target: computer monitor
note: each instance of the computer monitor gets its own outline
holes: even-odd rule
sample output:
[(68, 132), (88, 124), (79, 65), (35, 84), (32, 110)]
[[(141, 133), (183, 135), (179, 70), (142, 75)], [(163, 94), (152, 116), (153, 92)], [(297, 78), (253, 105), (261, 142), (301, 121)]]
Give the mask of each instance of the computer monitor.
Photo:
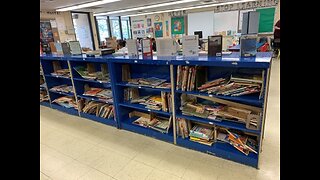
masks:
[(194, 35), (198, 35), (198, 38), (201, 39), (202, 37), (202, 31), (196, 31), (195, 30)]

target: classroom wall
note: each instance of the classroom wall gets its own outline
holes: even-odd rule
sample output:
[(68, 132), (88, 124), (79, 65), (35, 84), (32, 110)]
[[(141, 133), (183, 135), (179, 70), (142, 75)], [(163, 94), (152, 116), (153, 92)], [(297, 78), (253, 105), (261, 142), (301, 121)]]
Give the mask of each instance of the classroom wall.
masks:
[[(154, 37), (154, 33), (155, 27), (154, 23), (157, 22), (161, 22), (162, 24), (163, 36), (164, 38), (169, 37), (171, 37), (171, 18), (168, 13), (158, 13), (160, 14), (156, 14), (141, 16), (137, 16), (131, 17), (131, 21), (132, 37), (137, 39), (138, 35), (134, 33), (134, 31), (143, 30), (146, 35), (150, 34), (151, 37)], [(143, 28), (139, 27), (141, 28), (135, 27), (134, 23), (135, 24), (143, 24)], [(153, 33), (148, 33), (147, 34), (147, 29), (149, 28), (153, 28)], [(151, 25), (149, 27), (148, 24), (147, 19), (151, 19)], [(160, 17), (159, 18), (159, 20), (156, 20), (156, 16)], [(168, 21), (168, 26), (167, 28), (166, 21)]]
[[(68, 41), (74, 41), (75, 39), (75, 35), (76, 34), (72, 33), (73, 27), (71, 13), (69, 12), (60, 12), (44, 10), (40, 10), (40, 20), (55, 20), (57, 25), (59, 36), (61, 42)], [(69, 33), (67, 32), (68, 30), (69, 32)]]

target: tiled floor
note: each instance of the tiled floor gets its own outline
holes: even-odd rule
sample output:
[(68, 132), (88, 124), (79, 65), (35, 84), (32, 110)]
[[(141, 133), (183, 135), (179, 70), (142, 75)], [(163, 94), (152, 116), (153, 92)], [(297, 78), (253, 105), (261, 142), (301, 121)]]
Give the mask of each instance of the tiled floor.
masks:
[(262, 180), (279, 179), (280, 173), (280, 102), (279, 98), (280, 94), (280, 65), (279, 60), (275, 60), (272, 65), (272, 71), (271, 76), (264, 144), (261, 156), (260, 170), (195, 151), (183, 148), (154, 139), (137, 134), (117, 129), (75, 116), (68, 115), (58, 111), (45, 107), (41, 107), (41, 118), (40, 122), (41, 128), (41, 137), (40, 141), (41, 153), (41, 160), (40, 179), (69, 180), (77, 179), (84, 180), (107, 180), (111, 179), (124, 180), (131, 179), (140, 180), (145, 179), (154, 180), (159, 179), (202, 180), (206, 179), (211, 180), (249, 180), (260, 179)]

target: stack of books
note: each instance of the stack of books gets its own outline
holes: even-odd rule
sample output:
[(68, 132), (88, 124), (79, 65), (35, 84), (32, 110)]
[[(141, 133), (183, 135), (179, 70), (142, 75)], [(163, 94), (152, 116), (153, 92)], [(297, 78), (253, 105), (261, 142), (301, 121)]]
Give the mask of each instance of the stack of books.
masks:
[(183, 118), (177, 118), (177, 125), (176, 123), (177, 129), (176, 127), (177, 131), (177, 135), (182, 137), (184, 140), (184, 138), (188, 138), (189, 137), (189, 133), (191, 128), (191, 123), (190, 121)]
[(214, 130), (208, 127), (203, 126), (199, 125), (195, 125), (191, 130), (190, 128), (190, 135), (189, 133), (190, 139), (190, 140), (196, 142), (210, 146), (214, 143)]
[[(211, 120), (218, 121), (226, 120), (246, 124), (248, 120), (249, 120), (251, 116), (258, 116), (251, 111), (243, 108), (238, 107), (234, 107), (217, 103), (211, 104), (203, 104), (191, 102), (187, 102), (182, 106), (180, 107), (180, 111), (181, 109), (183, 115), (193, 116)], [(253, 121), (249, 123), (253, 124), (251, 125), (257, 125), (257, 121)]]
[(112, 105), (110, 105), (93, 101), (87, 101), (84, 106), (82, 110), (82, 112), (90, 114), (94, 114), (95, 115), (98, 117), (100, 117), (108, 119), (114, 117), (114, 109)]
[(88, 96), (97, 97), (99, 100), (109, 102), (113, 102), (113, 98), (112, 91), (109, 89), (105, 89), (99, 88), (91, 87), (87, 89), (83, 94), (83, 95)]
[(109, 73), (104, 73), (100, 71), (89, 73), (85, 67), (81, 66), (76, 66), (78, 67), (74, 67), (75, 70), (82, 78), (90, 80), (96, 80), (106, 83), (110, 82), (110, 80)]
[(171, 126), (172, 117), (170, 116), (169, 118), (165, 117), (157, 116), (152, 117), (152, 116), (145, 115), (140, 117), (131, 123), (147, 128), (150, 128), (154, 130), (158, 131), (162, 133), (168, 133), (169, 129)]
[(60, 97), (52, 101), (54, 103), (56, 103), (66, 108), (73, 108), (78, 109), (78, 107), (74, 97), (63, 96), (65, 97)]
[(226, 78), (221, 78), (210, 81), (204, 84), (197, 89), (201, 92), (206, 92), (210, 94), (222, 95), (227, 96), (239, 96), (251, 94), (260, 92), (263, 81), (262, 82), (261, 77), (251, 76), (239, 77), (235, 77), (231, 75), (231, 76), (228, 81)]
[(229, 143), (231, 145), (238, 150), (244, 154), (247, 155), (251, 152), (258, 154), (257, 153), (258, 149), (258, 145), (257, 141), (253, 138), (250, 138), (246, 135), (240, 135), (236, 133), (230, 131), (226, 129), (225, 130), (227, 133), (218, 132), (218, 135), (217, 140), (218, 140)]
[(196, 82), (197, 67), (193, 66), (183, 66), (179, 65), (177, 68), (177, 79), (176, 90), (180, 90), (181, 89), (183, 91), (191, 91), (195, 90)]
[(71, 86), (66, 85), (68, 84), (65, 84), (61, 85), (55, 86), (50, 89), (52, 91), (58, 92), (71, 93), (73, 92), (73, 87)]
[(52, 76), (58, 76), (70, 78), (70, 73), (69, 69), (58, 69), (60, 70), (56, 70), (56, 71), (51, 73)]
[(40, 102), (47, 101), (49, 101), (49, 96), (48, 98), (47, 91), (45, 89), (41, 89), (40, 92)]
[(154, 77), (151, 77), (147, 78), (142, 78), (128, 79), (128, 84), (132, 84), (142, 86), (156, 88), (170, 88), (171, 86), (171, 84), (169, 83), (165, 83), (166, 81), (165, 79), (161, 79)]
[(124, 89), (124, 101), (128, 101), (131, 103), (138, 103), (142, 105), (145, 105), (145, 108), (156, 110), (161, 110), (165, 112), (171, 112), (172, 102), (171, 93), (161, 91), (161, 96), (151, 95), (143, 96), (139, 96), (139, 90), (136, 88), (128, 88)]

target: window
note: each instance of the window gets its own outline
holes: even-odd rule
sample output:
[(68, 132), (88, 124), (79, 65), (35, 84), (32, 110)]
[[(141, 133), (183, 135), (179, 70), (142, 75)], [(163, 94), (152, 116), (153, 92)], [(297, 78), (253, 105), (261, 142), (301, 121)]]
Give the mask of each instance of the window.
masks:
[(121, 39), (120, 25), (119, 18), (119, 17), (110, 17), (111, 32), (112, 36), (116, 37), (116, 39)]
[(131, 39), (130, 26), (129, 22), (129, 18), (121, 18), (122, 31), (123, 35), (123, 39)]
[(99, 39), (100, 41), (104, 41), (106, 38), (110, 37), (108, 26), (108, 24), (107, 17), (103, 18), (99, 18), (99, 19), (97, 18), (98, 31), (99, 35)]

